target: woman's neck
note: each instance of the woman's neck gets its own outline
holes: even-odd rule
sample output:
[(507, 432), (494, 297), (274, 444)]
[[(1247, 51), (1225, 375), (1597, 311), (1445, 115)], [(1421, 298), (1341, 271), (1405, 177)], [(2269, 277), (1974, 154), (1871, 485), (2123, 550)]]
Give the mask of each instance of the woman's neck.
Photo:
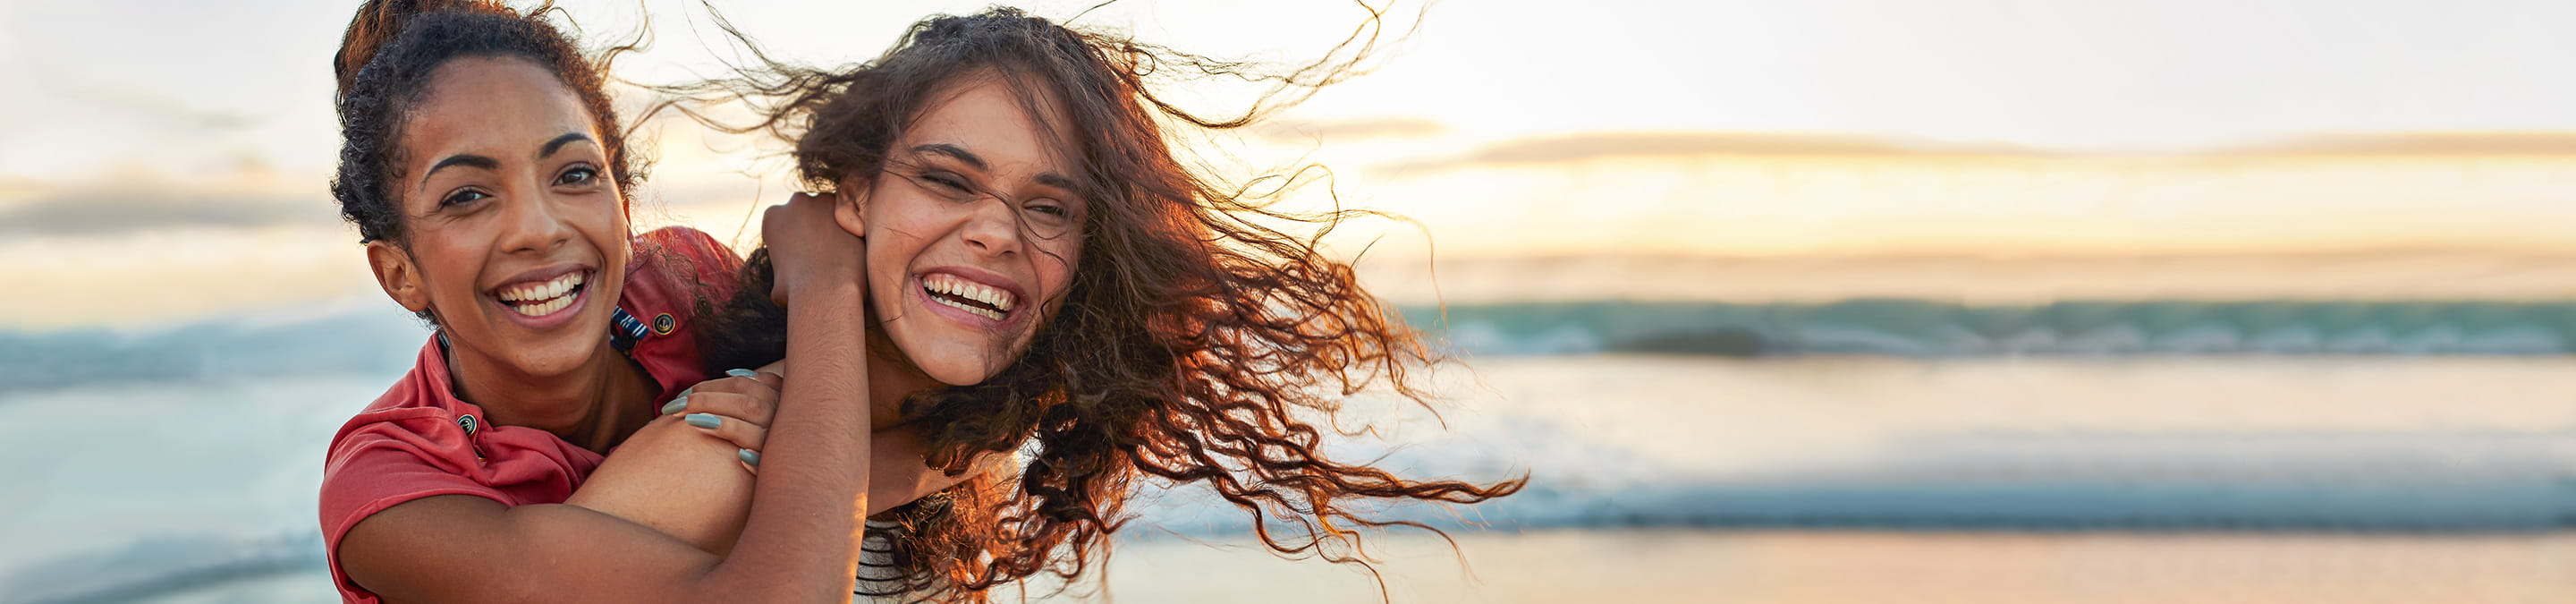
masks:
[[(538, 428), (552, 433), (575, 445), (603, 453), (651, 418), (648, 403), (655, 393), (650, 378), (605, 343), (578, 368), (560, 375), (542, 376), (529, 374), (503, 361), (460, 347), (451, 348), (449, 359), (452, 386), (459, 397), (482, 407), (487, 423)], [(633, 404), (611, 404), (626, 400)]]
[(901, 406), (904, 400), (914, 393), (947, 386), (910, 363), (900, 351), (884, 334), (882, 330), (871, 330), (869, 339), (870, 349), (867, 359), (873, 429), (881, 430), (903, 421)]
[[(904, 400), (914, 393), (947, 386), (907, 362), (890, 342), (878, 331), (868, 337), (870, 348), (866, 361), (870, 402), (871, 424), (873, 430), (882, 430), (901, 422), (901, 406)], [(756, 369), (785, 375), (794, 369), (786, 360), (780, 360)]]

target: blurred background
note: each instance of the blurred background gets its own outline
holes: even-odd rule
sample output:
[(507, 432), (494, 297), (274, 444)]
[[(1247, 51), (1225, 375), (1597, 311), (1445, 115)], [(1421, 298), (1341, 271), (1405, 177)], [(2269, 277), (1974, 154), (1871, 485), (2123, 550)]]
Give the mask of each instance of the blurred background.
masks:
[[(2563, 599), (2576, 584), (2576, 236), (2576, 36), (2576, 5), (2548, 2), (1591, 1), (1460, 1), (1390, 8), (1374, 73), (1333, 87), (1260, 127), (1192, 140), (1217, 175), (1240, 180), (1319, 162), (1332, 170), (1286, 194), (1292, 207), (1361, 206), (1411, 218), (1352, 222), (1331, 241), (1373, 287), (1459, 359), (1436, 372), (1441, 415), (1369, 398), (1355, 404), (1387, 437), (1343, 449), (1422, 476), (1533, 477), (1529, 492), (1482, 506), (1386, 511), (1451, 528), (1460, 556), (1437, 537), (1398, 531), (1373, 540), (1394, 602), (1722, 601), (1731, 602), (2515, 602)], [(377, 291), (325, 188), (338, 145), (327, 69), (352, 1), (0, 3), (0, 433), (0, 602), (331, 602), (312, 501), (329, 435), (406, 370), (427, 332)], [(1187, 487), (1154, 494), (1101, 582), (1062, 595), (1132, 602), (1372, 601), (1380, 585), (1361, 569), (1273, 557), (1247, 540), (1243, 518)], [(1325, 52), (1368, 16), (1356, 3), (1271, 1), (1028, 2), (1031, 12), (1204, 54), (1296, 64)], [(636, 203), (640, 226), (691, 224), (748, 248), (745, 219), (790, 192), (776, 145), (667, 120), (646, 125), (661, 159)], [(922, 15), (980, 10), (983, 2), (715, 2), (734, 23), (784, 57), (831, 65), (872, 58)], [(738, 52), (694, 2), (564, 2), (594, 46), (628, 34), (649, 13), (654, 48), (620, 63), (619, 76), (650, 83), (713, 75)], [(1178, 81), (1172, 90), (1207, 110), (1239, 109), (1253, 88)]]

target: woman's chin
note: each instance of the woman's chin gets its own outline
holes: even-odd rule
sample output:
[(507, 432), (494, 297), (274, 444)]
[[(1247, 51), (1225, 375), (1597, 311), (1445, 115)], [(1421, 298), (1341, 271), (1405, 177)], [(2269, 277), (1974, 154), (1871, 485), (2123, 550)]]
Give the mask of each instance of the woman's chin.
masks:
[(936, 382), (949, 386), (965, 386), (983, 383), (998, 375), (1007, 364), (995, 361), (996, 356), (987, 351), (975, 350), (960, 351), (952, 349), (943, 354), (929, 356), (907, 355), (916, 369)]
[(981, 383), (987, 380), (996, 373), (970, 363), (953, 363), (945, 364), (936, 363), (922, 367), (923, 372), (937, 382), (950, 386), (967, 386)]
[[(608, 347), (605, 320), (594, 329), (564, 329), (531, 337), (511, 338), (518, 341), (502, 343), (497, 356), (508, 359), (513, 368), (528, 376), (537, 377), (562, 376), (582, 369), (596, 356)], [(587, 321), (575, 321), (571, 327), (583, 327)]]
[(605, 342), (568, 342), (528, 349), (515, 356), (514, 366), (529, 376), (556, 376), (568, 374), (582, 368), (596, 352), (596, 348)]
[(902, 364), (940, 384), (948, 386), (965, 386), (983, 383), (1000, 373), (1016, 357), (999, 348), (998, 343), (958, 337), (946, 332), (923, 333), (909, 325), (898, 325), (884, 331), (885, 344), (890, 344)]

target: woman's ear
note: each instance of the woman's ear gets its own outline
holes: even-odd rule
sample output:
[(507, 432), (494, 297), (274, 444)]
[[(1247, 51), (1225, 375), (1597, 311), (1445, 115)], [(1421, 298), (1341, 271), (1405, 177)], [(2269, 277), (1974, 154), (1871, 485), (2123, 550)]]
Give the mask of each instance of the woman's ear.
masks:
[(857, 237), (866, 238), (864, 206), (872, 182), (868, 179), (852, 176), (843, 179), (835, 189), (834, 219), (844, 230)]
[(407, 310), (417, 313), (429, 309), (429, 301), (426, 289), (420, 282), (419, 271), (407, 252), (391, 242), (380, 240), (366, 243), (366, 252), (370, 266), (379, 285), (387, 295)]

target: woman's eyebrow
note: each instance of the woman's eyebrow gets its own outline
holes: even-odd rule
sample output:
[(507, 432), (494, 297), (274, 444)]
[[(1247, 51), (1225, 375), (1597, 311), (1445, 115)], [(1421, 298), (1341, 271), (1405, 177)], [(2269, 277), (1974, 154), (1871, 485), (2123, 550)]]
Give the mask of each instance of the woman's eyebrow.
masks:
[(431, 176), (443, 169), (459, 165), (487, 170), (499, 170), (500, 164), (497, 160), (487, 156), (471, 154), (458, 154), (444, 158), (424, 172), (420, 180), (419, 186), (425, 187)]
[(1085, 190), (1071, 179), (1053, 172), (1046, 172), (1035, 177), (1035, 181), (1040, 184), (1061, 189), (1069, 193), (1078, 193)]
[[(501, 164), (495, 159), (487, 156), (472, 154), (458, 154), (444, 158), (423, 173), (419, 186), (425, 186), (430, 177), (442, 169), (459, 165), (487, 170), (498, 170)], [(584, 133), (575, 132), (560, 135), (541, 146), (539, 158), (553, 155), (567, 145), (574, 142), (596, 142)]]
[(554, 154), (567, 144), (579, 141), (586, 141), (596, 143), (587, 135), (578, 131), (561, 135), (551, 140), (541, 147), (539, 157), (544, 158)]
[(954, 158), (967, 164), (978, 170), (989, 170), (988, 164), (978, 156), (956, 145), (941, 143), (933, 143), (915, 146), (911, 150), (917, 153), (926, 153), (944, 155)]
[[(915, 146), (911, 150), (915, 152), (949, 156), (967, 164), (978, 170), (989, 170), (989, 166), (983, 159), (969, 151), (955, 145), (942, 143), (934, 143)], [(1073, 179), (1054, 172), (1044, 172), (1034, 177), (1035, 182), (1071, 192), (1077, 192), (1083, 190)]]

